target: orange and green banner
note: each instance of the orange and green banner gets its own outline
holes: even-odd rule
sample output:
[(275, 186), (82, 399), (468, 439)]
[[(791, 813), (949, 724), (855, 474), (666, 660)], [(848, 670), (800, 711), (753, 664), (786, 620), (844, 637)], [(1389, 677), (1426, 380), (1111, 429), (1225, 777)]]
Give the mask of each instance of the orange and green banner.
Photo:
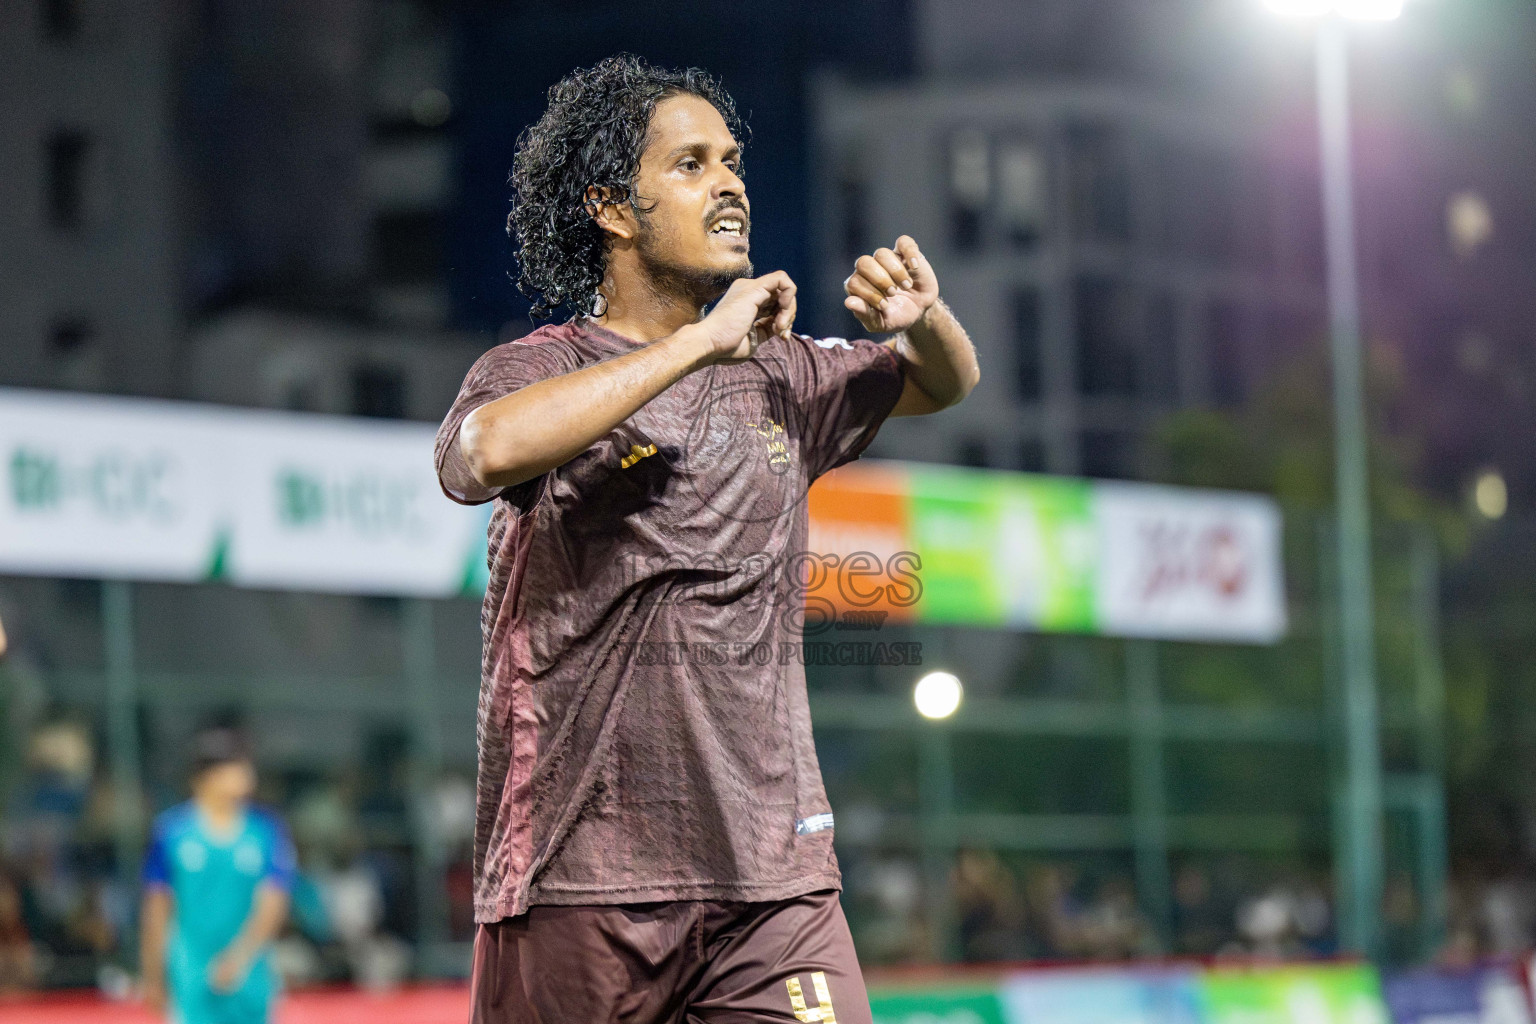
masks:
[(962, 984), (954, 979), (938, 979), (925, 984), (869, 983), (870, 1004), (876, 1024), (1197, 1024), (1386, 1024), (1390, 1021), (1377, 972), (1370, 965), (1320, 964), (1208, 969), (1193, 966), (1141, 967), (1043, 968), (1002, 972), (990, 981)]
[(810, 491), (811, 549), (828, 568), (810, 589), (810, 598), (827, 601), (841, 613), (886, 612), (889, 621), (1024, 628), (1043, 631), (1267, 643), (1279, 639), (1286, 626), (1280, 552), (1280, 515), (1274, 503), (1262, 496), (911, 463), (864, 461), (840, 469), (819, 480)]

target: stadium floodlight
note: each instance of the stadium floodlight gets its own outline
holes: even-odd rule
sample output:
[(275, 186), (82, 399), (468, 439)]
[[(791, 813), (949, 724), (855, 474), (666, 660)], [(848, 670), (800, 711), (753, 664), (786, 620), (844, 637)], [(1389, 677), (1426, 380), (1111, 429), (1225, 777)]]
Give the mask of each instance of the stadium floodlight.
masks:
[(1397, 19), (1403, 12), (1404, 0), (1339, 0), (1337, 10), (1346, 17), (1357, 20), (1380, 21), (1389, 21)]
[(1368, 426), (1366, 422), (1350, 142), (1348, 28), (1344, 21), (1391, 21), (1403, 13), (1404, 0), (1263, 0), (1268, 9), (1281, 14), (1314, 16), (1320, 161), (1334, 415), (1336, 525), (1334, 530), (1340, 675), (1343, 708), (1344, 774), (1341, 805), (1349, 827), (1339, 831), (1338, 871), (1342, 884), (1339, 924), (1343, 948), (1368, 957), (1381, 953), (1381, 906), (1384, 888), (1384, 806), (1375, 643), (1375, 621), (1367, 463)]
[(1392, 21), (1402, 14), (1405, 0), (1264, 0), (1266, 6), (1271, 10), (1282, 15), (1304, 17), (1315, 17), (1331, 14), (1337, 14), (1353, 20), (1376, 21)]
[(1277, 13), (1290, 16), (1320, 16), (1331, 12), (1335, 6), (1334, 0), (1265, 0), (1265, 4), (1268, 8)]
[(938, 671), (923, 676), (914, 687), (913, 697), (916, 708), (923, 717), (934, 720), (949, 718), (958, 708), (962, 698), (963, 688), (959, 679), (953, 673)]

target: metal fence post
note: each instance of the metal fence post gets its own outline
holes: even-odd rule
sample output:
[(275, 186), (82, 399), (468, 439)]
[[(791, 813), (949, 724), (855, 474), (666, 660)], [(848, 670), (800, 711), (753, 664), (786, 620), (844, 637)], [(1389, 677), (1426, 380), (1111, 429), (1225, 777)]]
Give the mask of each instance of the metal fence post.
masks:
[(1443, 942), (1447, 915), (1447, 880), (1448, 876), (1444, 776), (1444, 723), (1445, 689), (1441, 648), (1439, 601), (1439, 556), (1435, 538), (1428, 527), (1419, 527), (1413, 536), (1413, 596), (1415, 619), (1416, 707), (1418, 724), (1419, 770), (1426, 786), (1420, 825), (1419, 860), (1421, 951), (1426, 958), (1433, 955)]
[(434, 788), (440, 776), (442, 761), (439, 708), (436, 689), (435, 632), (432, 601), (418, 598), (404, 601), (404, 656), (411, 716), (413, 859), (418, 921), (418, 959), (424, 972), (435, 972), (435, 961), (448, 937), (448, 909), (444, 873), (446, 860), (433, 813)]
[(1170, 950), (1173, 930), (1161, 705), (1158, 677), (1157, 648), (1152, 640), (1128, 640), (1125, 645), (1126, 667), (1126, 694), (1130, 732), (1132, 822), (1135, 879), (1138, 895), (1165, 948)]
[(112, 579), (101, 583), (101, 607), (106, 675), (106, 713), (111, 774), (116, 797), (114, 805), (114, 844), (117, 873), (120, 882), (129, 892), (136, 888), (143, 836), (139, 811), (143, 808), (140, 766), (141, 746), (138, 724), (138, 690), (136, 673), (131, 583)]
[(950, 731), (946, 723), (922, 722), (919, 726), (919, 811), (927, 908), (930, 926), (931, 955), (940, 962), (953, 959), (958, 951), (953, 888), (950, 875), (954, 823), (954, 794)]
[(1338, 581), (1345, 782), (1348, 828), (1338, 837), (1344, 861), (1340, 938), (1345, 949), (1370, 956), (1380, 952), (1380, 906), (1383, 890), (1383, 840), (1382, 771), (1376, 665), (1370, 505), (1368, 498), (1368, 425), (1365, 406), (1349, 136), (1348, 43), (1344, 23), (1333, 17), (1323, 19), (1317, 34), (1317, 87), (1333, 378)]

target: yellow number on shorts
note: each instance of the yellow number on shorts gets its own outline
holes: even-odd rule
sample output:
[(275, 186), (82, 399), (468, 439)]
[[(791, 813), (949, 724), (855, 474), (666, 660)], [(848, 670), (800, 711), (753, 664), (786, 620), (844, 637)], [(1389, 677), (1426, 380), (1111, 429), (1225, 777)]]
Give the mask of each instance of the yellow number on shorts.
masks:
[(786, 980), (791, 1003), (796, 1019), (805, 1024), (836, 1024), (835, 1018), (828, 985), (824, 972), (814, 972), (811, 977), (819, 1005), (813, 1009), (807, 1008), (799, 978), (794, 976)]

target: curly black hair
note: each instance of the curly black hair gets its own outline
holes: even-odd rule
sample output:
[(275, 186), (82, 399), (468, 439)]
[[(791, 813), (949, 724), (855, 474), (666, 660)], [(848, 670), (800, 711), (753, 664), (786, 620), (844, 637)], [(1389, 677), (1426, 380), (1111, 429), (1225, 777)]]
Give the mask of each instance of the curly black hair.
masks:
[(546, 318), (561, 305), (583, 315), (593, 315), (596, 294), (605, 272), (606, 242), (584, 202), (588, 187), (607, 189), (615, 202), (635, 203), (634, 185), (656, 103), (667, 96), (686, 93), (708, 100), (721, 114), (733, 136), (745, 147), (745, 129), (730, 97), (716, 79), (701, 69), (672, 70), (653, 67), (637, 56), (623, 53), (571, 73), (550, 89), (547, 111), (518, 138), (511, 177), (514, 194), (507, 230), (519, 242), (517, 287), (532, 303), (531, 316)]

